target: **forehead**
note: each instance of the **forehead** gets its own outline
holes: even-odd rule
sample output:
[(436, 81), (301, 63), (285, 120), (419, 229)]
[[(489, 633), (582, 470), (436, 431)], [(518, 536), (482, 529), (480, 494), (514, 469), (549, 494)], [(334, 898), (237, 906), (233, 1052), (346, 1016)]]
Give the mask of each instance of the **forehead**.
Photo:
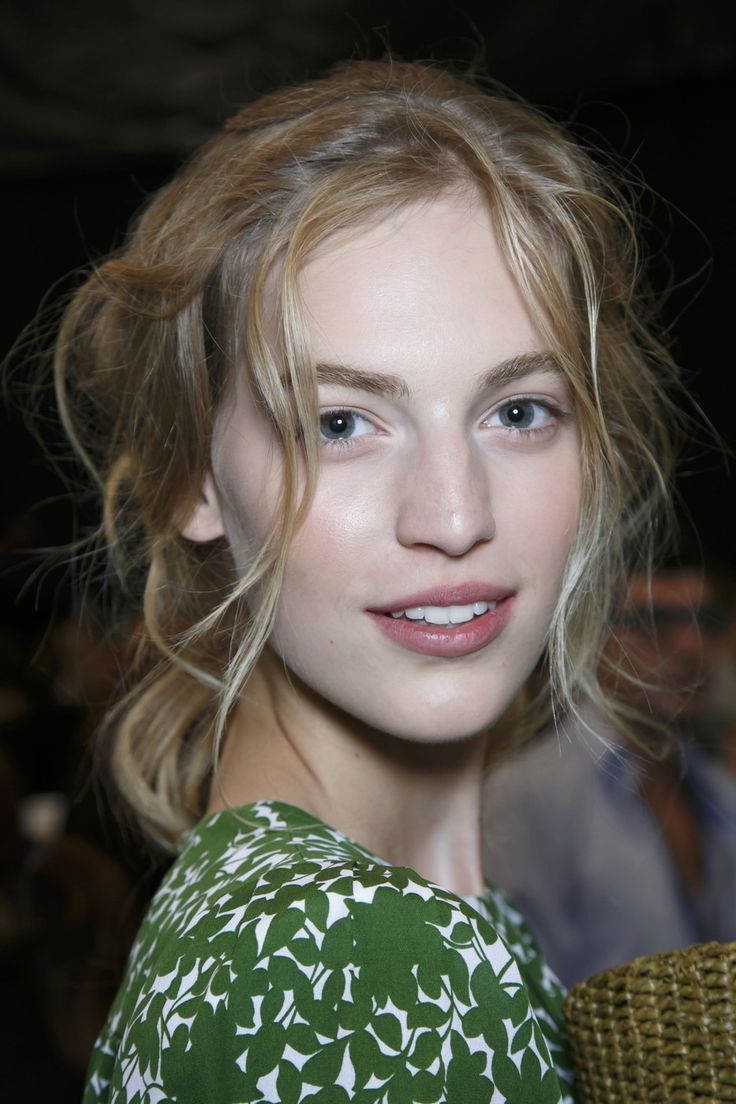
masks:
[(412, 203), (378, 221), (332, 235), (316, 249), (300, 273), (299, 286), (313, 353), (320, 359), (354, 363), (356, 356), (367, 365), (400, 368), (426, 368), (428, 357), (438, 364), (497, 360), (542, 347), (532, 308), (524, 299), (498, 245), (490, 211), (479, 195), (470, 190)]

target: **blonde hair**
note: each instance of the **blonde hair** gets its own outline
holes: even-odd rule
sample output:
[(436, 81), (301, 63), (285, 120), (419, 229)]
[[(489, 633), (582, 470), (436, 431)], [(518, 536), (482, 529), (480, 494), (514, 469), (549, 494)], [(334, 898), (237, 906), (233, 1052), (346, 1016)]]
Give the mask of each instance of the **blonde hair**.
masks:
[[(550, 630), (542, 689), (524, 716), (525, 731), (537, 725), (545, 702), (571, 707), (582, 696), (604, 704), (596, 673), (614, 601), (632, 558), (647, 562), (654, 544), (656, 516), (666, 502), (671, 464), (669, 387), (675, 379), (674, 365), (642, 319), (635, 295), (638, 262), (633, 224), (602, 172), (557, 126), (528, 107), (432, 67), (390, 61), (345, 63), (321, 80), (277, 92), (242, 109), (147, 206), (122, 250), (92, 272), (65, 312), (56, 347), (57, 395), (67, 431), (98, 485), (103, 503), (102, 542), (116, 573), (140, 601), (142, 620), (131, 685), (109, 720), (111, 766), (119, 791), (149, 837), (168, 849), (203, 813), (226, 720), (269, 635), (289, 542), (307, 507), (316, 469), (317, 412), (314, 379), (300, 314), (297, 278), (306, 258), (328, 235), (444, 191), (473, 186), (488, 202), (506, 259), (524, 294), (541, 308), (538, 320), (573, 393), (582, 442), (583, 502), (576, 536)], [(245, 366), (284, 451), (285, 475), (277, 523), (239, 578), (224, 540), (197, 546), (180, 535), (208, 471), (215, 422), (235, 372)], [(263, 318), (266, 282), (276, 307), (276, 329)], [(296, 471), (306, 463), (307, 493), (299, 502)]]

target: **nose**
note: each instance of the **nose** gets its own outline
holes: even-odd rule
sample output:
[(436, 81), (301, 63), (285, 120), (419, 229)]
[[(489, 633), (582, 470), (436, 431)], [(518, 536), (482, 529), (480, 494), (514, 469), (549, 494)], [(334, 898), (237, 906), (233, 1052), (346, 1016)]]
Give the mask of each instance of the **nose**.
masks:
[(423, 546), (435, 548), (450, 556), (461, 556), (478, 544), (492, 539), (495, 533), (495, 523), (491, 503), (490, 473), (487, 466), (488, 462), (465, 437), (446, 435), (439, 444), (436, 439), (423, 447), (418, 447), (402, 470), (397, 523), (397, 539), (406, 547)]

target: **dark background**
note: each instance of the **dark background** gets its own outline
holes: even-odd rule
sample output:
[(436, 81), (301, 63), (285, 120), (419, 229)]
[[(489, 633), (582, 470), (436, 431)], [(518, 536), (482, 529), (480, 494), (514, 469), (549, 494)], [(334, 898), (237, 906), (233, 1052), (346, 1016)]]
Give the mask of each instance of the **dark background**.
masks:
[[(467, 0), (460, 4), (314, 0), (7, 0), (0, 11), (0, 225), (2, 229), (3, 293), (0, 299), (0, 351), (7, 352), (46, 301), (74, 286), (73, 270), (91, 264), (118, 243), (138, 206), (237, 105), (285, 81), (314, 75), (339, 58), (382, 56), (388, 46), (399, 56), (473, 63), (572, 126), (579, 139), (616, 156), (639, 191), (653, 284), (669, 291), (662, 314), (693, 398), (728, 444), (734, 444), (733, 271), (736, 248), (732, 156), (736, 78), (733, 0)], [(68, 540), (72, 531), (69, 499), (16, 412), (9, 407), (0, 419), (0, 705), (21, 701), (15, 721), (0, 716), (0, 1064), (7, 1099), (63, 1104), (77, 1099), (87, 1051), (106, 1009), (141, 906), (153, 885), (100, 817), (78, 774), (95, 720), (89, 694), (103, 696), (109, 667), (100, 641), (65, 631), (45, 637), (50, 620), (64, 616), (69, 603), (68, 572), (51, 572), (39, 587), (29, 552)], [(702, 428), (686, 450), (679, 481), (684, 556), (733, 573), (736, 527), (733, 493), (722, 456)], [(44, 790), (61, 791), (71, 801), (66, 836), (46, 850), (17, 834), (15, 807)], [(108, 972), (89, 972), (100, 932), (111, 934), (118, 914), (126, 921), (103, 949)], [(13, 358), (15, 389), (34, 378), (22, 356)], [(98, 679), (74, 690), (74, 663)]]

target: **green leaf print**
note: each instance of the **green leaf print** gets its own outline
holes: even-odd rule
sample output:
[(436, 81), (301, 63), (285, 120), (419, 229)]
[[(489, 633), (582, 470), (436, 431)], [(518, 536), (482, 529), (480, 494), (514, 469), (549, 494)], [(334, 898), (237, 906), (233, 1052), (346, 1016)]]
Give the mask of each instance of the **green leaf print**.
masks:
[(447, 1094), (448, 1100), (458, 1104), (465, 1101), (473, 1101), (473, 1104), (491, 1100), (492, 1087), (487, 1078), (482, 1075), (486, 1057), (482, 1054), (471, 1054), (467, 1043), (459, 1032), (453, 1031), (451, 1035), (451, 1050), (452, 1054), (447, 1073)]
[(502, 1021), (499, 1017), (488, 1015), (487, 1009), (475, 1007), (470, 1009), (462, 1018), (462, 1025), (466, 1038), (474, 1039), (481, 1035), (487, 1044), (493, 1049), (500, 1045), (505, 1049), (507, 1042), (507, 1034)]
[(390, 1080), (387, 1090), (387, 1098), (388, 1104), (405, 1104), (412, 1099), (413, 1083), (414, 1079), (412, 1074), (405, 1069), (399, 1069)]
[(482, 962), (474, 969), (470, 982), (470, 989), (477, 1006), (491, 1008), (498, 1002), (501, 992), (499, 982), (488, 962)]
[(384, 1080), (390, 1077), (395, 1068), (395, 1063), (393, 1059), (382, 1052), (378, 1042), (369, 1031), (356, 1031), (349, 1039), (349, 1052), (356, 1078), (356, 1088), (362, 1088), (371, 1077), (375, 1076), (380, 1080)]
[(533, 1037), (536, 1050), (540, 1053), (544, 1054), (548, 1044), (541, 1029), (536, 1021), (533, 1022)]
[(291, 940), (303, 926), (304, 920), (304, 914), (297, 909), (289, 908), (284, 912), (275, 916), (270, 925), (262, 950), (262, 956), (270, 955), (276, 950), (288, 946)]
[(507, 1002), (506, 1006), (508, 1013), (513, 1025), (517, 1027), (525, 1022), (530, 1012), (529, 999), (528, 994), (524, 988), (519, 986), (513, 994), (507, 994)]
[(235, 1023), (237, 1028), (244, 1028), (249, 1029), (254, 1026), (254, 1003), (252, 998), (241, 993), (237, 993), (237, 999), (229, 998), (227, 1004), (223, 1009), (227, 1007), (227, 1016)]
[(298, 1104), (301, 1095), (302, 1081), (301, 1074), (291, 1062), (284, 1060), (279, 1067), (279, 1072), (276, 1085), (280, 1104)]
[[(413, 870), (391, 867), (302, 811), (264, 801), (237, 812), (212, 815), (184, 839), (181, 853), (157, 894), (133, 952), (125, 980), (93, 1058), (84, 1104), (266, 1104), (484, 1104), (492, 1100), (512, 1104), (561, 1104), (560, 1077), (549, 1061), (548, 1047), (564, 1078), (569, 1078), (561, 1013), (562, 994), (546, 972), (529, 934), (499, 894), (469, 902), (425, 881)], [(563, 1104), (575, 1104), (566, 1090)]]
[(263, 1000), (261, 1007), (261, 1019), (264, 1024), (270, 1024), (275, 1023), (284, 1009), (285, 1003), (288, 999), (281, 988), (272, 988), (266, 995)]
[(325, 983), (322, 993), (322, 1001), (331, 1008), (336, 1010), (344, 992), (345, 986), (344, 977), (341, 970), (335, 970), (330, 975)]
[(255, 1079), (272, 1070), (279, 1064), (286, 1044), (286, 1032), (282, 1025), (266, 1021), (259, 1031), (250, 1038), (247, 1051), (247, 1072), (250, 1078)]
[(453, 949), (449, 949), (443, 959), (442, 968), (446, 973), (447, 979), (456, 999), (466, 1005), (471, 1003), (468, 972), (467, 966), (461, 955)]
[(318, 953), (316, 945), (313, 939), (302, 937), (297, 937), (292, 940), (290, 944), (290, 949), (297, 961), (303, 965), (308, 966), (312, 966), (318, 961)]
[(290, 1046), (303, 1055), (312, 1055), (319, 1047), (319, 1042), (315, 1031), (309, 1024), (301, 1023), (295, 1023), (290, 1026), (288, 1036)]
[(469, 945), (472, 941), (473, 933), (471, 928), (467, 921), (461, 920), (454, 924), (449, 936), (450, 942), (454, 945)]
[(257, 968), (250, 971), (245, 978), (248, 993), (253, 996), (264, 995), (268, 992), (271, 984), (268, 970), (264, 968)]
[(344, 1088), (338, 1085), (333, 1085), (322, 1089), (315, 1094), (310, 1093), (308, 1098), (309, 1104), (349, 1104), (351, 1098)]
[(439, 1028), (446, 1024), (450, 1017), (450, 1011), (442, 1008), (438, 1005), (426, 1003), (416, 1005), (408, 1014), (408, 1026), (412, 1028), (422, 1027), (433, 1028)]
[(528, 1048), (532, 1038), (532, 1033), (533, 1023), (530, 1019), (523, 1023), (513, 1036), (513, 1040), (511, 1044), (511, 1054), (516, 1054)]
[(305, 907), (306, 917), (312, 922), (319, 931), (325, 932), (329, 910), (329, 903), (323, 892), (312, 892), (306, 894)]
[(441, 1050), (441, 1038), (437, 1032), (427, 1030), (419, 1034), (410, 1056), (410, 1063), (420, 1069), (427, 1069), (439, 1057)]
[(295, 1007), (300, 1018), (305, 1021), (320, 1035), (324, 1038), (335, 1038), (338, 1030), (338, 1020), (336, 1012), (328, 1003), (322, 1000), (315, 1000), (311, 994), (304, 994), (300, 993), (298, 997), (295, 993)]
[(331, 890), (336, 895), (348, 899), (350, 898), (354, 890), (354, 879), (352, 875), (346, 875), (334, 881), (331, 886)]
[(423, 1070), (414, 1076), (412, 1084), (412, 1094), (409, 1099), (415, 1104), (436, 1104), (443, 1098), (444, 1078), (437, 1074), (431, 1074)]
[[(360, 961), (373, 968), (376, 983), (380, 985), (379, 973), (383, 975), (383, 990), (386, 996), (394, 996), (396, 978), (413, 977), (412, 968), (424, 962), (436, 969), (437, 960), (442, 957), (445, 947), (442, 935), (428, 923), (433, 909), (416, 894), (401, 895), (393, 889), (382, 887), (376, 891), (372, 905), (356, 904), (354, 908), (356, 949)], [(402, 1002), (398, 1007), (407, 1007), (414, 1001)]]
[[(339, 1002), (336, 1010), (340, 1024), (346, 1029), (355, 1030), (365, 1028), (372, 1018), (373, 1014), (373, 1006), (370, 1000), (344, 1000)], [(354, 981), (351, 985), (351, 992), (354, 997), (355, 987)]]
[(496, 1051), (492, 1060), (492, 1073), (495, 1083), (508, 1100), (527, 1100), (536, 1102), (534, 1097), (527, 1097), (522, 1095), (523, 1087), (520, 1074), (515, 1063), (504, 1052)]
[(344, 918), (335, 922), (329, 929), (323, 940), (320, 957), (325, 966), (332, 969), (343, 969), (353, 960), (353, 945), (350, 922), (348, 918)]
[(419, 964), (417, 972), (417, 977), (418, 985), (427, 996), (433, 1000), (437, 1000), (440, 996), (442, 989), (441, 979), (436, 969), (431, 968), (427, 962)]
[(346, 1038), (323, 1045), (318, 1052), (308, 1059), (302, 1070), (302, 1078), (304, 1082), (320, 1086), (327, 1086), (335, 1083), (342, 1065), (344, 1053), (347, 1043)]
[(523, 1081), (530, 1084), (539, 1083), (541, 1084), (542, 1072), (538, 1058), (531, 1050), (527, 1050), (522, 1054), (521, 1063), (521, 1076)]
[(303, 986), (308, 986), (308, 981), (295, 962), (284, 954), (274, 954), (270, 959), (268, 971), (269, 978), (273, 987), (282, 991), (289, 990), (295, 990)]
[[(250, 962), (252, 971), (252, 965), (257, 958), (257, 943), (253, 924), (244, 927), (238, 934), (238, 954), (237, 958), (231, 958), (230, 963), (231, 969), (237, 974), (241, 963)], [(232, 943), (232, 936), (229, 932), (228, 942)]]
[(384, 1044), (392, 1050), (399, 1052), (402, 1048), (402, 1032), (398, 1019), (392, 1014), (381, 1014), (373, 1017), (372, 1026), (374, 1031), (380, 1042)]

